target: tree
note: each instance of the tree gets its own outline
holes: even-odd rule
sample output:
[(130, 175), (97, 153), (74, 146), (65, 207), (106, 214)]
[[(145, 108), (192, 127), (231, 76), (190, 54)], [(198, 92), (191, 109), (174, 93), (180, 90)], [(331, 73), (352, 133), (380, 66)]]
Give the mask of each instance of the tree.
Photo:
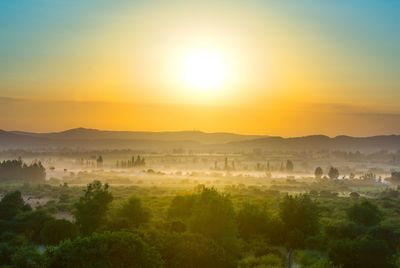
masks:
[(14, 267), (25, 268), (32, 268), (43, 267), (44, 261), (44, 259), (37, 248), (32, 245), (27, 245), (17, 249), (16, 251), (11, 257)]
[(287, 160), (286, 165), (286, 171), (289, 172), (293, 172), (294, 166), (293, 162), (291, 160)]
[(236, 237), (237, 233), (237, 225), (235, 219), (235, 213), (232, 202), (229, 196), (218, 193), (214, 188), (204, 188), (198, 197), (194, 205), (192, 215), (189, 221), (189, 227), (192, 232), (203, 234), (205, 236), (221, 242), (226, 239), (230, 239)]
[(246, 203), (238, 212), (237, 218), (239, 233), (242, 238), (246, 240), (250, 239), (253, 236), (262, 235), (266, 233), (268, 226), (269, 220), (269, 216), (265, 208), (259, 205), (252, 204)]
[(113, 230), (117, 229), (118, 230), (126, 228), (135, 228), (148, 222), (151, 214), (149, 209), (143, 207), (140, 199), (135, 197), (130, 197), (121, 207), (117, 209), (115, 214), (110, 225)]
[(175, 196), (170, 205), (168, 209), (168, 217), (170, 218), (185, 219), (189, 218), (192, 214), (194, 205), (196, 201), (196, 196), (194, 195), (188, 195), (186, 196)]
[(80, 198), (78, 202), (74, 204), (74, 208), (73, 215), (75, 216), (76, 222), (83, 235), (88, 235), (92, 233), (105, 223), (106, 213), (108, 211), (110, 203), (112, 202), (113, 198), (112, 194), (108, 190), (109, 187), (108, 184), (102, 185), (101, 181), (95, 181), (92, 183), (88, 184), (87, 189), (83, 192), (85, 192), (84, 196)]
[(347, 239), (335, 240), (331, 242), (328, 248), (328, 254), (329, 258), (334, 264), (344, 268), (362, 267), (369, 268), (381, 267), (384, 268), (394, 267), (390, 260), (393, 252), (384, 241), (377, 240), (369, 236), (363, 236), (354, 240)]
[(71, 239), (71, 240), (77, 237), (78, 233), (77, 227), (75, 225), (68, 221), (63, 219), (58, 219), (56, 220), (48, 221), (44, 226), (40, 233), (41, 237), (41, 240), (44, 245), (56, 245), (60, 244), (58, 243), (67, 239)]
[(361, 179), (362, 179), (366, 181), (371, 181), (375, 182), (376, 180), (376, 174), (375, 174), (371, 172), (369, 172), (365, 173), (362, 177), (361, 175)]
[(359, 262), (357, 267), (364, 267), (368, 268), (381, 267), (383, 268), (388, 267), (394, 267), (390, 263), (389, 259), (392, 253), (392, 250), (388, 248), (388, 246), (385, 242), (378, 240), (372, 238), (367, 236), (365, 236), (358, 240), (358, 251), (359, 251), (357, 255), (359, 256), (358, 261)]
[(80, 237), (72, 241), (67, 240), (61, 243), (58, 247), (48, 248), (46, 252), (47, 268), (73, 268), (118, 267), (130, 267), (155, 268), (162, 267), (162, 261), (158, 252), (144, 243), (142, 239), (135, 234), (124, 232), (106, 232), (104, 233), (94, 233), (88, 237)]
[(318, 231), (319, 227), (319, 210), (315, 202), (310, 199), (309, 195), (301, 194), (296, 196), (292, 196), (286, 195), (286, 196), (281, 203), (279, 209), (279, 215), (283, 225), (284, 231), (287, 234), (286, 241), (289, 247), (300, 247), (304, 246), (304, 240), (309, 236), (314, 235)]
[(315, 178), (318, 179), (320, 179), (322, 177), (323, 173), (323, 171), (321, 167), (317, 167), (315, 170), (314, 175), (315, 173)]
[(99, 156), (96, 161), (97, 161), (97, 167), (102, 167), (103, 163), (103, 159), (101, 155), (99, 155)]
[(168, 210), (168, 217), (171, 219), (181, 219), (190, 232), (200, 234), (215, 241), (220, 245), (233, 254), (237, 253), (238, 246), (237, 241), (237, 226), (236, 217), (232, 202), (228, 195), (221, 194), (213, 188), (207, 188), (201, 187), (200, 193), (186, 196), (178, 196), (174, 198)]
[[(16, 249), (8, 244), (9, 243), (1, 242), (0, 243), (0, 264), (3, 265), (11, 264), (11, 257), (15, 251)], [(5, 267), (7, 267), (6, 265)]]
[(383, 216), (381, 211), (379, 210), (377, 206), (368, 201), (364, 201), (361, 203), (357, 203), (351, 206), (347, 211), (347, 215), (349, 220), (361, 225), (368, 226), (373, 226), (378, 225), (381, 221)]
[(185, 233), (181, 234), (173, 233), (160, 233), (151, 241), (160, 253), (165, 263), (165, 267), (176, 268), (184, 267), (189, 268), (205, 267), (214, 268), (223, 268), (236, 267), (234, 258), (228, 254), (225, 250), (211, 239), (205, 237), (199, 234)]
[(19, 248), (27, 245), (27, 241), (25, 237), (9, 231), (3, 231), (1, 232), (0, 233), (0, 265), (12, 264), (12, 256), (18, 249)]
[(344, 268), (348, 268), (359, 267), (358, 264), (357, 253), (358, 251), (357, 246), (357, 242), (349, 239), (343, 239), (341, 240), (335, 240), (331, 242), (328, 248), (328, 254), (329, 258), (334, 264), (339, 265)]
[(16, 190), (17, 191), (10, 192), (5, 195), (0, 202), (0, 219), (5, 220), (10, 220), (16, 216), (19, 212), (23, 211), (27, 211), (31, 210), (31, 207), (27, 204), (25, 204), (20, 191)]
[(32, 164), (28, 165), (19, 158), (18, 160), (7, 160), (0, 163), (0, 180), (26, 181), (41, 182), (45, 181), (46, 174), (45, 169), (41, 163), (42, 162), (33, 162)]
[(13, 221), (16, 231), (20, 233), (24, 233), (27, 238), (36, 243), (40, 243), (40, 233), (44, 225), (49, 221), (55, 220), (47, 211), (41, 209), (37, 209), (35, 210), (22, 213), (18, 214)]
[(331, 167), (330, 168), (328, 174), (329, 178), (331, 179), (335, 179), (339, 177), (339, 172), (337, 168)]

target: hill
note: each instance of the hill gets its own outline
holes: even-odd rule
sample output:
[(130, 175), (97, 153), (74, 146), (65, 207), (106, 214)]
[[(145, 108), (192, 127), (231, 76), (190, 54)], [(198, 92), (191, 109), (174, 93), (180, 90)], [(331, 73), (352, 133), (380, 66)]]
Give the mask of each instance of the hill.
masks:
[(0, 131), (0, 149), (6, 149), (17, 148), (21, 149), (44, 148), (64, 148), (97, 149), (137, 149), (141, 150), (150, 149), (154, 150), (163, 149), (181, 148), (203, 150), (253, 150), (257, 148), (264, 150), (322, 150), (326, 149), (331, 150), (357, 150), (361, 151), (372, 150), (400, 150), (400, 136), (396, 135), (361, 137), (339, 136), (332, 138), (322, 135), (314, 135), (288, 138), (267, 136), (249, 135), (243, 135), (231, 133), (209, 133), (198, 131), (154, 132), (128, 131), (105, 131), (94, 129), (77, 128), (60, 132), (44, 133), (35, 133), (16, 131)]

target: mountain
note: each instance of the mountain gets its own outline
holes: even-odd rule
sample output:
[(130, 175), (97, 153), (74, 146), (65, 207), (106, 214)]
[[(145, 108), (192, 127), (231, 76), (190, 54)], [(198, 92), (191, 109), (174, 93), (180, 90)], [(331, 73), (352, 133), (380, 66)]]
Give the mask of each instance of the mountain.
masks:
[(276, 137), (268, 137), (243, 141), (237, 141), (228, 143), (221, 146), (221, 148), (250, 149), (248, 148), (260, 148), (266, 150), (321, 150), (325, 149), (334, 150), (348, 150), (346, 151), (355, 150), (363, 151), (380, 150), (400, 150), (400, 135), (386, 135), (366, 137), (337, 136), (333, 138), (322, 135), (313, 135), (309, 136), (288, 138)]
[(155, 149), (178, 148), (182, 147), (187, 148), (201, 147), (203, 145), (218, 144), (236, 141), (241, 141), (263, 137), (255, 135), (244, 135), (229, 133), (208, 133), (197, 131), (158, 132), (124, 131), (105, 131), (94, 129), (77, 128), (60, 132), (44, 133), (34, 133), (18, 131), (2, 131), (3, 136), (0, 135), (0, 149), (23, 148), (46, 148), (57, 147), (78, 148), (101, 149)]
[(105, 131), (93, 129), (78, 128), (60, 132), (46, 133), (35, 133), (16, 131), (4, 131), (0, 130), (0, 150), (16, 148), (23, 149), (46, 148), (102, 149), (130, 149), (147, 150), (145, 149), (157, 150), (179, 148), (202, 150), (219, 150), (224, 151), (237, 150), (253, 150), (257, 148), (264, 150), (321, 150), (325, 149), (334, 150), (357, 150), (361, 151), (370, 150), (400, 150), (400, 135), (361, 137), (339, 136), (332, 138), (322, 135), (313, 135), (309, 136), (288, 138), (268, 136), (250, 135), (244, 135), (229, 133), (208, 133), (197, 131), (155, 132), (125, 131)]
[(76, 128), (60, 132), (46, 133), (33, 133), (16, 131), (12, 131), (9, 133), (34, 137), (40, 137), (61, 140), (95, 140), (108, 139), (131, 140), (146, 140), (169, 141), (183, 141), (181, 140), (192, 141), (206, 144), (223, 143), (234, 141), (240, 141), (257, 138), (265, 137), (266, 136), (254, 135), (244, 135), (229, 133), (207, 133), (199, 131), (186, 131), (164, 132), (125, 131), (106, 131), (94, 129)]
[(0, 130), (0, 149), (9, 148), (26, 148), (37, 147), (42, 146), (42, 145), (47, 143), (48, 141), (46, 138), (38, 137), (27, 136), (5, 131), (4, 130)]

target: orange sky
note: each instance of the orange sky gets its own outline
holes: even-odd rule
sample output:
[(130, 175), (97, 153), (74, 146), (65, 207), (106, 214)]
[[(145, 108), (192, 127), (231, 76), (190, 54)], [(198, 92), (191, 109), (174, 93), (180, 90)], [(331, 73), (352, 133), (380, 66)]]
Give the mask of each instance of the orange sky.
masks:
[(396, 3), (348, 3), (343, 1), (322, 4), (318, 1), (308, 0), (301, 4), (272, 1), (145, 1), (125, 1), (86, 3), (76, 3), (60, 1), (31, 5), (10, 1), (1, 2), (0, 9), (2, 19), (0, 33), (4, 41), (0, 45), (0, 130), (53, 131), (82, 127), (116, 130), (200, 130), (290, 136), (313, 134), (326, 134), (331, 136), (345, 134), (361, 136), (399, 133), (400, 111), (400, 37)]
[[(281, 105), (266, 107), (264, 109), (193, 105), (140, 104), (136, 103), (49, 101), (37, 101), (18, 99), (0, 99), (0, 126), (7, 126), (8, 130), (21, 130), (42, 132), (57, 131), (78, 127), (95, 128), (110, 130), (137, 130), (160, 131), (189, 130), (200, 130), (208, 132), (233, 132), (247, 134), (262, 134), (288, 136), (299, 136), (313, 134), (324, 134), (332, 136), (344, 134), (362, 136), (396, 133), (400, 133), (400, 113), (389, 113), (363, 107), (349, 105), (310, 103), (285, 103), (282, 109)], [(20, 109), (24, 111), (21, 117)]]

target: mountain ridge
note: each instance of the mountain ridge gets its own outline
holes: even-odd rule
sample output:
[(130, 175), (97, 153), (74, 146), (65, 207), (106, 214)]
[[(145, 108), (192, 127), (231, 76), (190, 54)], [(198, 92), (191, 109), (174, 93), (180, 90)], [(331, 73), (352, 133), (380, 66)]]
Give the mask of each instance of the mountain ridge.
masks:
[(82, 148), (134, 148), (147, 149), (152, 148), (159, 149), (183, 147), (188, 148), (207, 149), (230, 150), (250, 150), (256, 148), (260, 148), (266, 150), (293, 150), (326, 149), (369, 150), (400, 150), (400, 135), (381, 135), (366, 137), (355, 137), (344, 135), (339, 135), (335, 137), (329, 137), (325, 135), (312, 135), (297, 137), (288, 137), (257, 135), (249, 135), (221, 132), (210, 133), (199, 131), (166, 131), (162, 132), (140, 131), (115, 131), (81, 128), (75, 128), (58, 132), (38, 133), (19, 131), (10, 131), (0, 130), (0, 149), (21, 148), (71, 147)]

